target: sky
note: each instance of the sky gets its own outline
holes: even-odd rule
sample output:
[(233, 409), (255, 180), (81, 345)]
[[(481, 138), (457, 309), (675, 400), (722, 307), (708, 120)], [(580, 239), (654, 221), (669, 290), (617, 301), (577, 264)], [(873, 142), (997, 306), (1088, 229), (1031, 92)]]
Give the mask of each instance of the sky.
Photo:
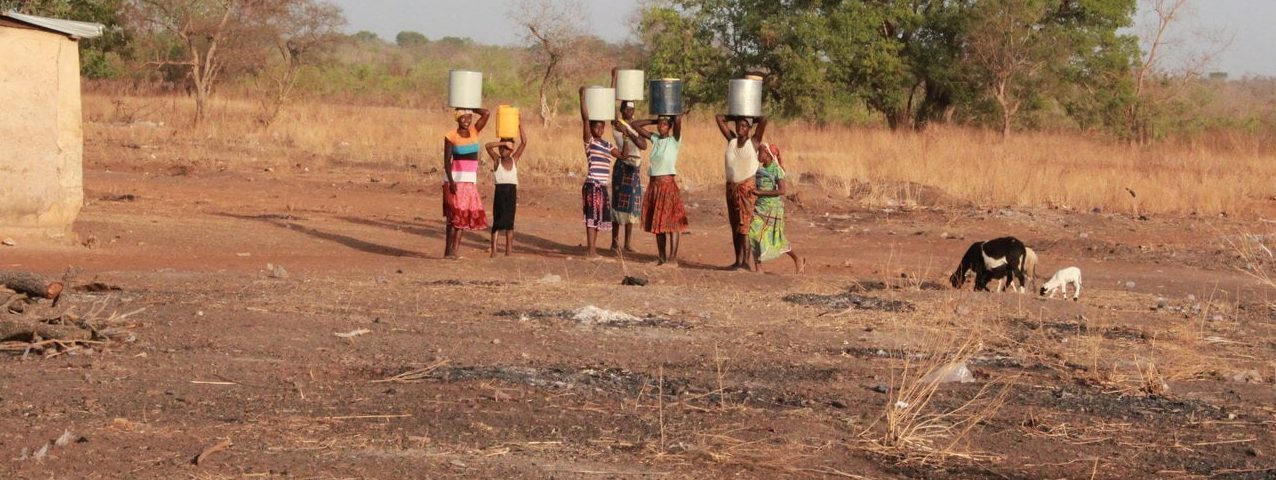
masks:
[[(432, 40), (447, 36), (468, 37), (482, 43), (511, 45), (519, 43), (523, 36), (507, 13), (520, 1), (509, 0), (330, 0), (344, 9), (350, 32), (365, 30), (374, 32), (391, 42), (399, 31), (418, 31)], [(1223, 44), (1227, 46), (1216, 59), (1209, 70), (1227, 72), (1233, 78), (1254, 75), (1276, 76), (1276, 57), (1268, 47), (1276, 44), (1276, 0), (1192, 0), (1192, 8), (1175, 38), (1175, 51), (1215, 51), (1209, 44)], [(586, 30), (606, 40), (620, 41), (632, 39), (631, 20), (642, 0), (583, 0), (586, 10)], [(1152, 17), (1145, 9), (1139, 16), (1140, 29), (1146, 29)], [(1140, 0), (1140, 5), (1147, 4), (1148, 0)]]

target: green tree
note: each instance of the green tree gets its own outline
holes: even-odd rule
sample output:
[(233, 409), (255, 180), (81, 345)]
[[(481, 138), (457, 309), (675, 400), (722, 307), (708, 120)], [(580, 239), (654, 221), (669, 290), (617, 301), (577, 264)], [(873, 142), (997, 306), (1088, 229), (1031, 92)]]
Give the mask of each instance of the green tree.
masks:
[(81, 60), (81, 74), (90, 78), (111, 78), (119, 76), (124, 72), (125, 62), (132, 57), (131, 37), (122, 25), (120, 14), (122, 4), (120, 0), (97, 0), (93, 1), (61, 0), (0, 0), (0, 12), (15, 11), (21, 13), (65, 19), (101, 23), (106, 27), (101, 37), (94, 39), (85, 39), (80, 41)]
[(401, 31), (396, 35), (395, 40), (398, 46), (407, 48), (414, 47), (419, 47), (428, 44), (429, 42), (428, 38), (423, 34), (413, 31)]

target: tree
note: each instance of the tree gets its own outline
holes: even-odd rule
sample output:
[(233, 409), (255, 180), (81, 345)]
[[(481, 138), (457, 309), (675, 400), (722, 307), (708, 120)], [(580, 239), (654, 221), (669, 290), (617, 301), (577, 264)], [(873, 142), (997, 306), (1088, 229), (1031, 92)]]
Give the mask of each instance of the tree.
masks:
[(509, 12), (509, 17), (525, 29), (524, 42), (533, 53), (540, 75), (538, 94), (542, 124), (549, 125), (554, 120), (562, 94), (563, 66), (573, 52), (573, 47), (584, 36), (578, 25), (578, 18), (588, 17), (585, 5), (578, 0), (522, 0), (515, 9)]
[[(262, 69), (263, 49), (277, 49), (288, 69), (294, 69), (304, 50), (333, 33), (344, 21), (336, 7), (321, 0), (127, 0), (129, 18), (135, 31), (144, 34), (158, 44), (151, 64), (159, 66), (175, 66), (185, 69), (196, 104), (194, 121), (197, 125), (206, 118), (210, 99), (221, 74), (229, 67), (238, 66), (254, 70)], [(163, 48), (167, 38), (176, 39), (176, 49)], [(291, 88), (293, 77), (283, 79), (283, 92)]]
[(396, 44), (401, 47), (408, 48), (418, 47), (429, 44), (428, 38), (423, 34), (413, 31), (400, 31), (395, 38)]
[(1148, 144), (1153, 138), (1152, 119), (1163, 104), (1181, 96), (1191, 82), (1200, 77), (1216, 56), (1226, 49), (1230, 42), (1209, 38), (1193, 43), (1204, 46), (1201, 51), (1182, 53), (1180, 64), (1174, 67), (1167, 66), (1167, 49), (1175, 47), (1172, 31), (1191, 7), (1191, 0), (1143, 0), (1144, 5), (1151, 10), (1155, 22), (1151, 29), (1143, 34), (1143, 42), (1146, 47), (1133, 71), (1133, 100), (1127, 108), (1127, 125), (1129, 137), (1138, 144)]
[(1003, 137), (1009, 137), (1014, 117), (1018, 114), (1038, 75), (1048, 64), (1047, 54), (1063, 51), (1048, 38), (1051, 30), (1041, 27), (1047, 11), (1043, 0), (981, 0), (975, 4), (971, 12), (971, 26), (965, 35), (965, 61), (973, 79), (984, 88), (996, 103), (999, 110), (1000, 130)]
[(346, 22), (339, 7), (325, 1), (305, 0), (282, 0), (264, 6), (257, 23), (256, 35), (263, 40), (263, 44), (272, 45), (278, 62), (263, 61), (263, 76), (271, 82), (270, 94), (262, 100), (262, 115), (259, 120), (267, 127), (277, 119), (280, 110), (291, 98), (302, 68), (311, 62), (320, 50), (335, 43), (340, 37), (340, 29)]
[(100, 38), (80, 40), (81, 56), (81, 74), (90, 78), (108, 78), (120, 75), (123, 68), (122, 61), (131, 55), (131, 37), (122, 27), (120, 9), (122, 0), (102, 0), (88, 1), (66, 0), (0, 0), (0, 12), (16, 11), (20, 13), (73, 20), (101, 23), (106, 27)]

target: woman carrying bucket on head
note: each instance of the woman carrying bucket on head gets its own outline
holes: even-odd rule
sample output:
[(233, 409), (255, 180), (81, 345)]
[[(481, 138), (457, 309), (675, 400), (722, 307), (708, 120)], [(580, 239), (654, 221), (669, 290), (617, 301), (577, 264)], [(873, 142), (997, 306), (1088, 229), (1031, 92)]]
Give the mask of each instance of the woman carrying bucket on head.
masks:
[[(444, 259), (459, 259), (458, 253), (463, 230), (485, 230), (488, 225), (481, 197), (476, 187), (480, 150), (479, 134), (486, 125), (490, 115), (488, 110), (480, 108), (470, 109), (456, 109), (455, 114), (457, 128), (445, 133), (443, 159), (445, 181), (443, 188), (443, 213), (447, 221)], [(474, 112), (479, 115), (477, 122), (473, 122)]]
[(587, 244), (586, 258), (597, 259), (596, 246), (598, 230), (607, 231), (612, 229), (611, 211), (608, 193), (612, 163), (616, 158), (621, 156), (621, 152), (605, 139), (606, 120), (614, 119), (614, 89), (593, 87), (590, 94), (608, 98), (600, 98), (595, 103), (608, 106), (607, 112), (594, 112), (595, 119), (591, 117), (586, 87), (581, 87), (579, 92), (583, 139), (587, 161), (587, 172), (582, 189), (582, 202)]
[[(657, 265), (676, 264), (681, 233), (687, 231), (688, 223), (685, 208), (676, 179), (676, 165), (678, 158), (682, 129), (682, 115), (661, 115), (655, 120), (641, 120), (632, 125), (645, 137), (650, 138), (652, 147), (649, 163), (649, 182), (642, 213), (642, 224), (645, 231), (656, 234), (658, 252)], [(645, 130), (652, 123), (656, 123), (656, 133)]]
[[(505, 256), (511, 256), (517, 203), (518, 165), (527, 145), (525, 132), (518, 124), (518, 110), (504, 105), (498, 109), (498, 131), (499, 141), (487, 143), (484, 147), (493, 161), (492, 169), (495, 182), (493, 201), (493, 217), (490, 236), (490, 256), (495, 257), (497, 253), (497, 234), (503, 231), (505, 238)], [(512, 130), (517, 130), (518, 142), (513, 138), (515, 134)]]
[[(728, 101), (728, 117), (720, 114), (715, 117), (716, 124), (727, 142), (725, 154), (726, 198), (728, 214), (735, 254), (735, 260), (730, 269), (748, 269), (750, 252), (747, 237), (750, 228), (754, 206), (755, 175), (759, 167), (758, 149), (763, 140), (768, 120), (761, 115), (761, 91), (762, 83), (760, 77), (731, 80)], [(727, 120), (734, 120), (734, 130), (728, 127)], [(755, 127), (754, 118), (758, 121)]]
[[(613, 223), (611, 251), (619, 253), (621, 248), (619, 241), (620, 232), (623, 225), (624, 235), (624, 253), (632, 253), (631, 241), (633, 225), (640, 220), (643, 200), (641, 176), (642, 150), (648, 149), (648, 143), (646, 138), (638, 134), (630, 124), (634, 121), (635, 109), (635, 99), (623, 97), (620, 105), (621, 121), (613, 121), (613, 134), (616, 146), (622, 153), (615, 162), (612, 175), (611, 206)], [(612, 68), (612, 87), (617, 88), (618, 69)]]

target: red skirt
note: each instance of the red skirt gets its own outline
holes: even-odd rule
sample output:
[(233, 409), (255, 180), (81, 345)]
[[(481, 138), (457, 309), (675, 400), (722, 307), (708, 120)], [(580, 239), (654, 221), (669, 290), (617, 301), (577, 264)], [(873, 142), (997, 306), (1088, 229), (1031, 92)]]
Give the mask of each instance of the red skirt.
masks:
[(656, 234), (675, 233), (682, 233), (687, 230), (689, 223), (687, 218), (684, 204), (674, 175), (650, 177), (649, 185), (644, 198), (642, 213), (642, 221), (643, 229), (647, 232)]
[(754, 178), (751, 178), (743, 182), (737, 183), (727, 183), (725, 189), (729, 222), (733, 230), (740, 234), (748, 234), (750, 230), (754, 208), (756, 187)]
[(452, 193), (447, 182), (442, 185), (443, 197), (443, 213), (449, 225), (455, 228), (463, 230), (484, 230), (489, 227), (481, 198), (474, 183), (460, 182), (453, 182), (456, 187), (456, 192)]

